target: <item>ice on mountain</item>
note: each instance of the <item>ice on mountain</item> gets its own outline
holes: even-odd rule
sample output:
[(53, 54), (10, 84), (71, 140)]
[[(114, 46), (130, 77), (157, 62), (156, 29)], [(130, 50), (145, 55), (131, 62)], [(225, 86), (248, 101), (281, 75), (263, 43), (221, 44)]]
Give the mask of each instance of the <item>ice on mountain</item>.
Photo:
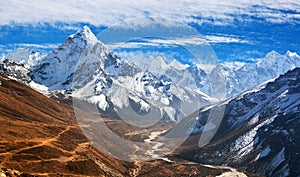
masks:
[(268, 146), (262, 150), (258, 155), (255, 160), (256, 161), (264, 157), (268, 156), (271, 151), (270, 147)]
[(257, 114), (252, 118), (251, 119), (248, 123), (248, 125), (252, 125), (258, 122), (259, 120), (259, 116), (261, 115)]
[(271, 167), (273, 167), (273, 169), (277, 167), (282, 163), (285, 161), (285, 147), (283, 147), (279, 153), (273, 158), (270, 164)]

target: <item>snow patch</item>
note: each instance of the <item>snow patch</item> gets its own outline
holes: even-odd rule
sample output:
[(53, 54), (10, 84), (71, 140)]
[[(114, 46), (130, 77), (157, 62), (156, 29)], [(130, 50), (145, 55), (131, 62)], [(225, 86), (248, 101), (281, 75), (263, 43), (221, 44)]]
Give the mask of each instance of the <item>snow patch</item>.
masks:
[(220, 175), (216, 176), (217, 177), (247, 177), (247, 175), (241, 172), (239, 172), (235, 169), (230, 167), (217, 166), (207, 165), (202, 165), (209, 168), (218, 169), (226, 169), (231, 171), (229, 172), (225, 172)]
[(259, 116), (261, 115), (257, 114), (248, 122), (248, 126), (253, 125), (259, 121)]
[(106, 96), (102, 94), (98, 95), (96, 95), (91, 97), (91, 98), (88, 99), (88, 101), (92, 103), (97, 104), (97, 105), (101, 110), (105, 111), (109, 106), (108, 102), (106, 100)]
[(221, 175), (215, 176), (218, 177), (247, 177), (247, 175), (243, 173), (236, 171), (230, 171), (232, 172), (228, 172), (222, 173)]
[(279, 153), (275, 156), (271, 162), (270, 166), (274, 169), (278, 166), (283, 162), (285, 161), (285, 147), (283, 147)]
[(31, 81), (28, 85), (35, 90), (43, 94), (43, 95), (47, 95), (49, 92), (48, 91), (48, 87), (45, 86), (37, 83), (33, 81)]
[(244, 135), (238, 138), (235, 142), (235, 144), (231, 151), (238, 151), (236, 158), (239, 159), (246, 155), (254, 149), (254, 145), (256, 144), (258, 140), (257, 133), (258, 129), (267, 124), (268, 124), (272, 123), (277, 116), (277, 115), (274, 116), (266, 120), (258, 125), (250, 131), (248, 132)]
[(267, 156), (267, 154), (268, 156), (271, 151), (270, 147), (268, 146), (260, 152), (255, 160), (256, 161), (262, 158)]

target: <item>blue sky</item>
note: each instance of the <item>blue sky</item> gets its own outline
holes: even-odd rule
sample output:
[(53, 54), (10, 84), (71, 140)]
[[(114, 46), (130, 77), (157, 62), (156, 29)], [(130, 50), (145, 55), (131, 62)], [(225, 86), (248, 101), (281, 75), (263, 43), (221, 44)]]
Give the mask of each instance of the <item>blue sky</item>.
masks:
[[(9, 0), (1, 3), (0, 12), (0, 53), (4, 53), (19, 47), (30, 47), (42, 51), (48, 51), (62, 42), (69, 35), (75, 32), (83, 25), (88, 25), (92, 30), (96, 34), (115, 25), (124, 23), (124, 21), (139, 18), (158, 17), (170, 19), (181, 22), (194, 28), (211, 46), (220, 60), (227, 61), (245, 61), (250, 58), (257, 58), (262, 57), (271, 50), (275, 50), (283, 54), (288, 50), (300, 53), (300, 2), (297, 0), (264, 0), (258, 1), (234, 0), (226, 0), (220, 1), (216, 0), (206, 1), (197, 0), (185, 1), (180, 0), (166, 1), (137, 1), (133, 0), (123, 1), (119, 0), (103, 1), (66, 0), (62, 2), (54, 0)], [(138, 46), (134, 48), (127, 49), (132, 51), (137, 50)]]

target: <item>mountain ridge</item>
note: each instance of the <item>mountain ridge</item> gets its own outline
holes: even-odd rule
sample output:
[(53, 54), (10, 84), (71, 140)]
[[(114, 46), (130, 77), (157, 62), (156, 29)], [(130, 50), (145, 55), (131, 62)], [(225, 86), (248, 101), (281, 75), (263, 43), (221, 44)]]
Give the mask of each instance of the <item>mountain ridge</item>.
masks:
[[(299, 176), (300, 173), (297, 161), (300, 146), (296, 132), (298, 131), (300, 106), (300, 81), (300, 69), (299, 67), (284, 74), (273, 80), (261, 85), (255, 89), (239, 95), (222, 103), (216, 105), (206, 110), (200, 111), (197, 121), (196, 129), (200, 129), (194, 137), (185, 144), (189, 150), (185, 151), (184, 149), (177, 155), (183, 158), (191, 159), (199, 163), (207, 163), (215, 165), (227, 165), (254, 173), (269, 176)], [(196, 145), (193, 149), (191, 143), (195, 141), (195, 137), (201, 136), (201, 127), (205, 127), (207, 123), (211, 121), (206, 115), (209, 111), (221, 106), (225, 106), (225, 113), (222, 121), (211, 143), (200, 149)]]
[[(212, 70), (206, 70), (204, 66), (199, 65), (195, 66), (180, 65), (176, 64), (173, 67), (174, 61), (167, 65), (163, 60), (161, 66), (157, 69), (157, 61), (153, 60), (153, 62), (148, 63), (142, 60), (133, 61), (129, 65), (133, 64), (142, 70), (150, 72), (157, 76), (164, 75), (170, 78), (173, 82), (182, 87), (185, 87), (202, 92), (212, 97), (218, 97), (212, 89), (215, 84), (211, 75), (220, 75), (226, 82), (225, 90), (226, 94), (217, 99), (226, 99), (234, 96), (252, 88), (261, 83), (278, 76), (293, 68), (300, 65), (300, 58), (298, 54), (294, 52), (287, 51), (285, 55), (281, 55), (275, 51), (271, 51), (263, 58), (252, 64), (245, 63), (236, 67), (231, 63), (222, 63), (216, 66)], [(106, 48), (102, 42), (98, 40), (91, 30), (86, 26), (84, 26), (74, 34), (70, 35), (60, 46), (46, 56), (28, 49), (21, 50), (14, 52), (2, 59), (11, 59), (23, 63), (28, 68), (34, 71), (30, 75), (35, 82), (45, 85), (51, 90), (70, 89), (72, 85), (73, 74), (76, 67), (79, 68), (78, 60), (83, 58), (86, 53), (94, 53), (98, 48), (98, 56), (103, 57), (107, 56), (111, 59), (111, 63), (103, 61), (101, 62), (95, 60), (94, 66), (100, 65), (102, 70), (106, 70), (106, 74), (111, 75), (119, 74), (112, 67), (108, 69), (108, 65), (120, 62), (120, 58), (116, 56)], [(52, 78), (48, 78), (48, 84), (41, 77), (48, 77), (49, 73), (54, 73), (58, 71), (57, 75)], [(95, 48), (88, 51), (81, 51), (89, 44)], [(55, 62), (54, 58), (57, 60), (66, 60), (64, 64), (60, 64), (60, 62)], [(48, 65), (53, 65), (52, 69), (45, 69)], [(60, 82), (54, 79), (58, 77), (62, 77)], [(68, 57), (71, 53), (76, 56)], [(67, 49), (73, 46), (73, 50)], [(18, 53), (24, 53), (24, 55), (18, 55)], [(64, 53), (65, 56), (59, 56)], [(94, 65), (85, 65), (90, 67)], [(74, 62), (72, 59), (77, 58)], [(73, 41), (72, 45), (69, 43)], [(99, 43), (98, 46), (94, 44)], [(116, 65), (120, 66), (120, 63)]]

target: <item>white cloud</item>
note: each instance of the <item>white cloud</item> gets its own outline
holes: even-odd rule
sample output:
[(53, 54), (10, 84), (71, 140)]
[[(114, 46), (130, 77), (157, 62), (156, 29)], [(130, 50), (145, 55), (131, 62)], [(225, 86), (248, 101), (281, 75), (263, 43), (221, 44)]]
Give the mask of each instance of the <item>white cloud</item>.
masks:
[(58, 46), (58, 44), (38, 44), (22, 43), (18, 43), (14, 44), (14, 46), (20, 48), (18, 47), (25, 48), (33, 48), (46, 49), (50, 49), (54, 48)]
[(119, 47), (126, 48), (137, 48), (145, 46), (150, 46), (155, 47), (173, 45), (179, 45), (183, 46), (188, 45), (194, 45), (207, 44), (207, 43), (204, 38), (198, 37), (195, 37), (191, 38), (183, 38), (165, 39), (143, 39), (143, 41), (137, 42), (124, 42), (109, 44), (107, 46), (112, 49), (121, 48)]
[(148, 41), (151, 43), (157, 43), (163, 45), (197, 45), (206, 44), (206, 43), (205, 39), (204, 39), (200, 37), (195, 37), (191, 38), (182, 38), (168, 39), (164, 40), (166, 39), (152, 39)]
[(211, 35), (208, 35), (204, 36), (204, 37), (208, 44), (209, 43), (251, 43), (250, 41), (237, 38), (238, 37), (230, 36), (231, 37), (227, 36), (223, 36)]
[[(96, 0), (92, 1), (80, 0), (66, 0), (62, 1), (54, 0), (7, 0), (1, 2), (0, 13), (0, 25), (8, 25), (12, 23), (31, 23), (55, 22), (60, 21), (69, 23), (80, 22), (86, 22), (97, 26), (102, 25), (110, 26), (126, 19), (139, 18), (147, 16), (158, 16), (164, 18), (169, 18), (174, 20), (187, 22), (194, 21), (200, 22), (214, 20), (214, 23), (230, 23), (234, 18), (233, 14), (241, 14), (264, 18), (271, 22), (279, 23), (285, 21), (292, 22), (299, 21), (300, 7), (300, 0), (261, 0), (257, 1), (241, 0), (212, 0), (208, 1), (198, 0), (187, 1), (179, 0), (166, 1), (152, 0), (129, 0), (125, 1), (121, 0)], [(194, 19), (192, 16), (201, 17), (201, 20)], [(286, 12), (279, 11), (284, 9)]]
[(191, 45), (200, 45), (202, 44), (207, 45), (215, 43), (250, 43), (252, 42), (246, 40), (240, 39), (234, 36), (208, 35), (201, 37), (196, 37), (188, 38), (184, 37), (184, 38), (164, 39), (143, 39), (143, 41), (137, 42), (124, 42), (108, 44), (107, 45), (110, 49), (123, 48), (139, 48), (145, 46), (151, 46), (155, 47), (173, 45), (178, 45), (182, 46)]
[(105, 44), (109, 49), (113, 50), (119, 48), (139, 48), (145, 46), (159, 47), (160, 45), (156, 43), (142, 42), (119, 42), (121, 43)]

